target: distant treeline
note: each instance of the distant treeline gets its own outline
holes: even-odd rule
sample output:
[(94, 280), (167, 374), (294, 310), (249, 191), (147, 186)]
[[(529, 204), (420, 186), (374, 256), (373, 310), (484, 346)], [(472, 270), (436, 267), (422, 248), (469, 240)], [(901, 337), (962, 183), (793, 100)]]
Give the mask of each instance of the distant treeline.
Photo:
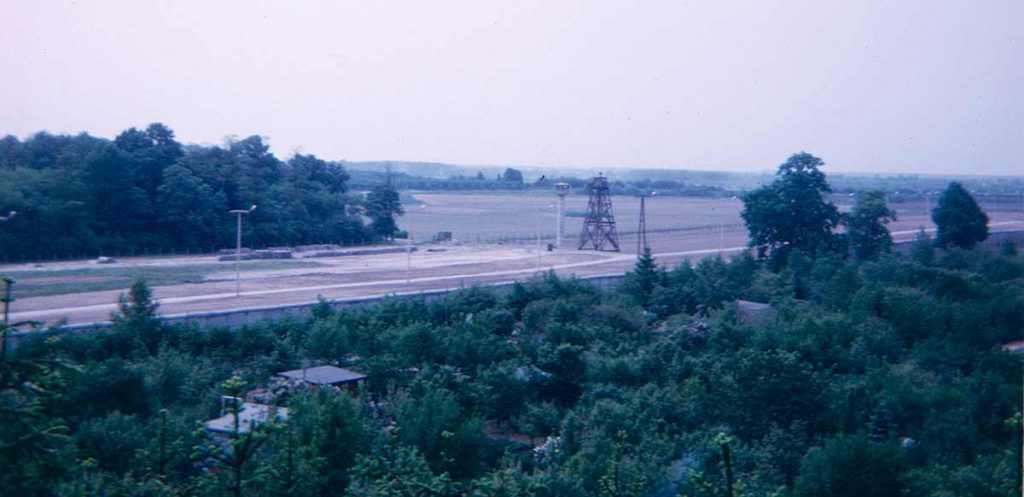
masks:
[[(544, 178), (531, 181), (523, 181), (518, 170), (511, 168), (507, 170), (518, 172), (519, 180), (510, 179), (505, 174), (491, 177), (479, 172), (475, 175), (458, 175), (445, 178), (433, 178), (402, 173), (392, 173), (395, 186), (401, 190), (454, 191), (495, 190), (551, 190), (556, 182), (566, 182), (578, 193), (582, 193), (589, 178), (570, 177)], [(715, 186), (698, 185), (676, 180), (654, 180), (645, 178), (636, 180), (614, 180), (609, 183), (613, 195), (622, 195), (633, 196), (657, 191), (659, 195), (696, 196), (716, 196), (733, 195), (732, 191)], [(352, 189), (368, 188), (383, 181), (387, 173), (372, 171), (350, 171)]]
[[(516, 166), (505, 169), (492, 166), (468, 166), (437, 163), (390, 161), (372, 162), (343, 162), (351, 175), (353, 188), (379, 183), (389, 168), (400, 178), (400, 188), (427, 190), (511, 190), (531, 188), (550, 188), (552, 182), (563, 181), (582, 188), (583, 182), (601, 171), (610, 179), (613, 194), (636, 195), (644, 191), (657, 191), (659, 195), (703, 196), (726, 196), (739, 195), (773, 182), (774, 172), (736, 172), (677, 169), (602, 169), (573, 170)], [(1024, 177), (902, 174), (833, 174), (829, 178), (835, 193), (854, 193), (861, 190), (881, 190), (892, 195), (891, 202), (923, 200), (924, 195), (936, 195), (952, 181), (958, 181), (984, 202), (1015, 202), (1019, 206), (1024, 192)], [(526, 180), (522, 183), (505, 181), (502, 170), (519, 170)], [(542, 177), (546, 179), (538, 184), (536, 180)]]
[(203, 251), (234, 246), (235, 220), (227, 210), (260, 206), (244, 220), (244, 240), (247, 247), (312, 243), (362, 244), (376, 237), (361, 215), (363, 199), (349, 193), (349, 176), (342, 165), (309, 155), (296, 155), (283, 162), (272, 154), (259, 136), (229, 141), (222, 146), (184, 145), (175, 140), (172, 130), (161, 124), (152, 124), (145, 129), (128, 128), (112, 141), (83, 134), (72, 136), (41, 132), (23, 141), (9, 135), (0, 141), (0, 208), (3, 212), (18, 211), (15, 217), (0, 225), (0, 260), (19, 260), (87, 255)]

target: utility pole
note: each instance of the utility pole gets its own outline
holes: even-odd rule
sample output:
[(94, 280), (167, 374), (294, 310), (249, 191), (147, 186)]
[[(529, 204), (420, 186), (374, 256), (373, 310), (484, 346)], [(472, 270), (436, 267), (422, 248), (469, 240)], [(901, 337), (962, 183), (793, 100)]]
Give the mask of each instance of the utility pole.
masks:
[(3, 323), (5, 327), (9, 325), (9, 305), (13, 300), (11, 296), (12, 291), (11, 288), (16, 281), (12, 278), (4, 276), (5, 277), (0, 277), (0, 282), (4, 283), (4, 289), (3, 296), (0, 301), (2, 301), (4, 306), (3, 315)]
[[(647, 195), (641, 193), (640, 198), (640, 206), (637, 236), (637, 258), (642, 257), (645, 252), (650, 248), (648, 244), (647, 236), (646, 221), (645, 202)], [(653, 197), (654, 193), (651, 194)]]
[(931, 214), (931, 202), (930, 200), (931, 192), (926, 190), (925, 195), (926, 203), (925, 220), (925, 224), (930, 226)]
[(242, 241), (242, 218), (243, 216), (252, 212), (258, 207), (254, 204), (248, 210), (240, 209), (230, 210), (229, 213), (237, 215), (236, 247), (236, 297), (240, 297), (240, 268)]
[[(4, 360), (6, 341), (6, 333), (8, 332), (9, 320), (9, 308), (12, 301), (11, 288), (15, 281), (12, 277), (2, 276), (0, 280), (4, 285), (4, 290), (2, 299), (3, 305), (3, 330), (0, 334), (0, 360)], [(12, 210), (5, 216), (0, 216), (0, 221), (5, 222), (10, 221), (18, 213)]]
[(11, 295), (11, 287), (15, 281), (11, 277), (0, 277), (0, 280), (5, 285), (3, 299), (4, 309), (3, 326), (0, 330), (0, 362), (5, 360), (6, 345), (7, 339), (7, 334), (10, 330), (9, 325), (9, 305), (12, 300)]
[(413, 249), (413, 237), (410, 232), (407, 239), (407, 261), (406, 282), (407, 284), (411, 282), (411, 257)]

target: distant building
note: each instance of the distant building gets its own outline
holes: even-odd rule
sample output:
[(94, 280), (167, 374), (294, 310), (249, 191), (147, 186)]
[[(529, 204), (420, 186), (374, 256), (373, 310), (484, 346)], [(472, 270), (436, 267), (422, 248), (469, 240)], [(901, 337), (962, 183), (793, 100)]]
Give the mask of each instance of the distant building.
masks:
[[(238, 434), (248, 434), (254, 427), (271, 422), (286, 421), (288, 417), (288, 409), (275, 406), (246, 402), (242, 402), (238, 415)], [(220, 417), (203, 423), (206, 429), (218, 434), (230, 434), (235, 432), (235, 413), (228, 412)]]
[(315, 389), (326, 387), (346, 388), (354, 394), (367, 376), (350, 370), (333, 366), (326, 365), (280, 372), (276, 374), (292, 382), (306, 383)]

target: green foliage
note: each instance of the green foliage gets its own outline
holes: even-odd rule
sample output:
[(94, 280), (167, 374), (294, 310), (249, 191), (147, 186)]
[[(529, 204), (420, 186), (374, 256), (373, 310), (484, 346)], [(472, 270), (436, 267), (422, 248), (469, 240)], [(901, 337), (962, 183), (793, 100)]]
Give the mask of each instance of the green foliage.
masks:
[[(302, 484), (308, 486), (318, 495), (330, 494), (333, 490), (346, 488), (350, 481), (350, 474), (358, 456), (365, 453), (370, 446), (370, 436), (366, 429), (362, 404), (346, 394), (322, 390), (312, 395), (293, 400), (287, 430), (278, 431), (278, 436), (286, 438), (285, 460), (278, 456), (279, 463), (286, 464), (280, 476), (285, 476), (284, 488), (296, 487)], [(304, 481), (299, 482), (298, 474), (306, 474)]]
[(408, 445), (416, 447), (436, 473), (447, 473), (456, 478), (463, 478), (477, 475), (485, 446), (482, 429), (482, 421), (478, 418), (467, 415), (456, 401), (453, 393), (444, 389), (430, 389), (421, 398), (407, 397), (399, 402), (397, 415), (398, 439)]
[(784, 253), (796, 249), (811, 253), (832, 249), (836, 245), (833, 232), (841, 218), (836, 207), (824, 197), (832, 191), (819, 167), (825, 164), (821, 159), (802, 151), (793, 155), (779, 167), (773, 182), (743, 196), (744, 208), (741, 215), (747, 225), (751, 240), (750, 245), (756, 248), (761, 256), (780, 251)]
[(513, 168), (506, 168), (501, 177), (502, 180), (506, 182), (521, 184), (523, 183), (523, 176), (521, 171), (517, 169)]
[(426, 462), (415, 448), (387, 445), (368, 457), (362, 457), (354, 470), (355, 480), (346, 495), (365, 497), (417, 497), (428, 495), (443, 497), (459, 495), (449, 475), (434, 476)]
[(856, 203), (851, 213), (846, 216), (844, 223), (847, 228), (847, 235), (854, 254), (858, 259), (872, 259), (888, 251), (892, 243), (892, 238), (885, 224), (896, 219), (896, 213), (887, 206), (885, 193), (881, 191), (858, 191), (856, 197)]
[[(333, 309), (324, 301), (308, 318), (229, 329), (163, 326), (154, 340), (145, 338), (157, 312), (143, 284), (126, 295), (114, 329), (85, 333), (37, 333), (21, 338), (2, 363), (4, 387), (0, 395), (0, 492), (4, 495), (373, 495), (562, 496), (635, 495), (748, 496), (854, 495), (1007, 496), (1019, 488), (1022, 364), (998, 345), (1024, 337), (1024, 258), (1004, 250), (946, 248), (926, 260), (887, 253), (869, 260), (791, 250), (782, 269), (772, 272), (752, 257), (714, 258), (664, 271), (642, 261), (630, 282), (657, 275), (644, 308), (635, 286), (602, 293), (579, 281), (546, 275), (514, 285), (506, 295), (475, 287), (435, 301), (388, 299), (375, 306)], [(235, 396), (251, 393), (290, 409), (288, 421), (216, 436), (198, 424), (221, 415), (220, 394)], [(280, 395), (273, 372), (323, 363), (340, 364), (370, 376), (356, 397), (328, 388)], [(739, 298), (771, 304), (767, 310), (734, 302)]]
[(911, 247), (910, 253), (913, 260), (923, 265), (929, 265), (933, 263), (935, 258), (935, 252), (932, 240), (931, 240), (922, 227), (918, 232), (916, 237)]
[(67, 366), (54, 358), (48, 349), (38, 358), (0, 358), (0, 494), (9, 495), (42, 496), (49, 494), (49, 489), (67, 472), (66, 461), (74, 451), (68, 435), (70, 431), (56, 404), (60, 399), (60, 391), (65, 387)]
[[(231, 415), (233, 424), (228, 433), (226, 442), (214, 438), (206, 429), (200, 429), (195, 436), (201, 441), (193, 449), (192, 459), (198, 463), (213, 462), (213, 467), (222, 466), (224, 471), (211, 472), (209, 481), (235, 497), (245, 496), (249, 488), (259, 484), (255, 475), (261, 448), (267, 441), (270, 428), (276, 420), (273, 416), (267, 420), (269, 424), (253, 424), (247, 428), (243, 425), (240, 414), (243, 408), (242, 400), (247, 387), (246, 382), (238, 376), (234, 376), (222, 383), (221, 387), (226, 398), (224, 404), (225, 414)], [(233, 401), (227, 399), (238, 399)]]
[(932, 212), (932, 219), (937, 226), (936, 245), (943, 248), (951, 246), (969, 248), (988, 238), (988, 217), (981, 209), (971, 194), (958, 182), (954, 181), (944, 190)]
[(811, 497), (826, 495), (840, 497), (901, 497), (904, 484), (901, 477), (903, 459), (899, 451), (894, 445), (872, 442), (861, 436), (841, 436), (827, 440), (822, 447), (811, 449), (803, 460), (799, 477), (796, 483), (796, 495)]
[(383, 183), (376, 186), (367, 194), (365, 205), (366, 214), (370, 219), (370, 229), (376, 236), (387, 239), (393, 239), (399, 232), (396, 217), (404, 214), (404, 210), (401, 205), (399, 193), (389, 179)]
[(111, 318), (116, 328), (128, 335), (134, 336), (138, 343), (149, 353), (154, 353), (162, 337), (162, 326), (158, 318), (159, 304), (154, 301), (151, 290), (144, 280), (139, 279), (133, 283), (127, 294), (120, 294), (118, 301), (118, 312), (112, 314)]
[(635, 299), (644, 307), (648, 307), (654, 292), (664, 286), (666, 276), (656, 263), (649, 248), (646, 248), (637, 261), (632, 272), (628, 274), (621, 288), (623, 292)]
[(0, 235), (0, 257), (16, 260), (165, 252), (210, 251), (234, 244), (233, 220), (225, 211), (258, 203), (261, 208), (246, 218), (244, 240), (255, 246), (324, 243), (365, 243), (376, 237), (358, 215), (361, 199), (348, 193), (348, 173), (340, 163), (322, 161), (314, 156), (297, 154), (286, 161), (278, 160), (259, 136), (229, 141), (222, 146), (182, 146), (168, 127), (155, 122), (144, 130), (128, 129), (111, 141), (83, 134), (72, 136), (39, 133), (22, 142), (12, 136), (3, 139), (4, 166), (0, 171), (0, 198), (4, 198), (4, 208), (19, 211)]

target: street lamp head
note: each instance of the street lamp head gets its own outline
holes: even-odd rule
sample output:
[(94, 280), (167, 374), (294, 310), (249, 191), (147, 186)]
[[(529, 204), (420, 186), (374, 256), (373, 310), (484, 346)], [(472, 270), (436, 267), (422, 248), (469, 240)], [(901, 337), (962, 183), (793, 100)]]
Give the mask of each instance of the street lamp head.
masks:
[(254, 204), (248, 209), (237, 209), (229, 210), (230, 215), (231, 214), (236, 214), (240, 215), (244, 214), (248, 214), (254, 211), (257, 207), (258, 206)]

